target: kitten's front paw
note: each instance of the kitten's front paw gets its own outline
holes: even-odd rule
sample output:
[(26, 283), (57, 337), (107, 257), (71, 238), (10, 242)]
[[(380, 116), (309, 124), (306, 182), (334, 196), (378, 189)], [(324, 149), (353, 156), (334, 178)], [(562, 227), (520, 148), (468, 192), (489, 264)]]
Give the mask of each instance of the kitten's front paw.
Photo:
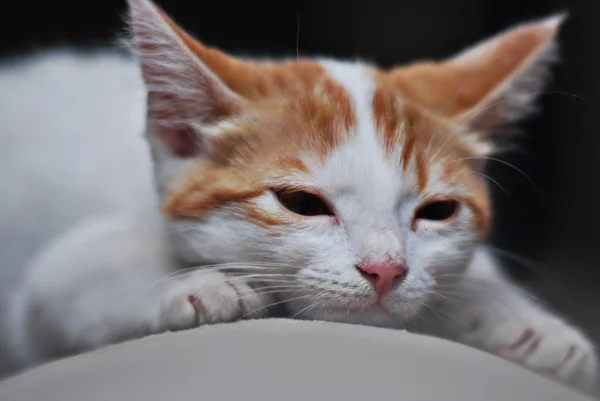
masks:
[(598, 363), (593, 344), (580, 332), (557, 318), (537, 315), (528, 321), (507, 321), (492, 328), (481, 327), (477, 330), (482, 337), (486, 349), (497, 354), (506, 359), (513, 361), (541, 374), (557, 379), (575, 387), (585, 390), (591, 389), (596, 382)]
[(198, 271), (181, 279), (171, 285), (164, 294), (160, 308), (158, 326), (163, 330), (173, 331), (187, 329), (206, 324), (222, 323), (234, 321), (246, 316), (259, 317), (266, 311), (265, 306), (270, 302), (270, 298), (258, 293), (245, 282), (238, 277), (229, 278), (221, 272), (209, 271)]

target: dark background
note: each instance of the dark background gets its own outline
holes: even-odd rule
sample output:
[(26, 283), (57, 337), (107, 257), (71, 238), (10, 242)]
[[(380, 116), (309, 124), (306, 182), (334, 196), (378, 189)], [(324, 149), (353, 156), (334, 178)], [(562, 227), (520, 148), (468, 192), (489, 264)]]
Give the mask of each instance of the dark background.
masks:
[[(500, 190), (494, 190), (494, 199), (497, 212), (491, 244), (500, 249), (509, 271), (529, 284), (545, 298), (600, 340), (600, 323), (595, 308), (600, 305), (600, 273), (597, 267), (600, 260), (600, 215), (597, 211), (600, 163), (600, 3), (595, 0), (370, 0), (253, 1), (164, 0), (158, 2), (178, 23), (208, 44), (235, 53), (274, 56), (296, 56), (297, 46), (301, 55), (327, 55), (347, 58), (360, 57), (387, 66), (420, 58), (443, 57), (514, 24), (560, 11), (568, 11), (570, 16), (560, 34), (563, 62), (555, 68), (555, 78), (541, 99), (542, 113), (523, 123), (527, 133), (520, 142), (522, 151), (500, 156), (530, 176), (541, 194), (516, 170), (500, 163), (491, 162), (489, 174), (510, 193), (510, 199)], [(11, 11), (5, 9), (0, 27), (0, 56), (11, 56), (54, 45), (77, 45), (83, 49), (110, 45), (116, 34), (123, 31), (125, 0), (82, 1), (78, 0), (30, 1), (10, 1)], [(507, 256), (504, 251), (524, 257), (527, 261)]]

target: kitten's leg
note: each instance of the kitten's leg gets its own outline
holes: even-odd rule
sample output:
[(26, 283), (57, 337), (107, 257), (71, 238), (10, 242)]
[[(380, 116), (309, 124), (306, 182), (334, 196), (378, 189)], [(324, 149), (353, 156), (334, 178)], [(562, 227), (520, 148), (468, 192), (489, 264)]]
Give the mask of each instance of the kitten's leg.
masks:
[(159, 280), (173, 271), (164, 248), (166, 236), (156, 225), (127, 218), (99, 218), (74, 228), (48, 244), (33, 260), (22, 283), (11, 299), (9, 327), (11, 347), (17, 364), (22, 367), (41, 361), (148, 334), (194, 327), (199, 324), (231, 321), (257, 310), (256, 316), (265, 311), (261, 307), (272, 301), (264, 296), (260, 296), (248, 285), (237, 277), (230, 280), (222, 273), (214, 270), (197, 270), (180, 277)]
[(573, 386), (589, 390), (595, 383), (597, 375), (597, 359), (593, 345), (579, 330), (544, 308), (502, 276), (495, 261), (484, 251), (478, 251), (468, 270), (464, 280), (459, 286), (459, 291), (465, 300), (453, 306), (447, 322), (451, 337), (458, 341), (496, 354), (525, 366), (539, 373), (556, 378)]

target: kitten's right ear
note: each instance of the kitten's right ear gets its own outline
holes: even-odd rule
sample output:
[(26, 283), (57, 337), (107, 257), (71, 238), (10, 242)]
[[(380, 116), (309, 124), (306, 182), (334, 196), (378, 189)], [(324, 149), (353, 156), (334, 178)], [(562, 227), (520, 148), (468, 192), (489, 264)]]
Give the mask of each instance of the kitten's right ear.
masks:
[(481, 42), (448, 59), (436, 62), (424, 62), (392, 70), (391, 75), (404, 94), (416, 103), (434, 113), (455, 123), (457, 128), (465, 131), (474, 152), (481, 156), (486, 156), (497, 148), (498, 141), (502, 140), (515, 124), (535, 110), (535, 101), (549, 78), (549, 68), (557, 58), (556, 47), (556, 37), (566, 15), (561, 14), (516, 26)]
[[(148, 129), (153, 137), (151, 143), (159, 145), (170, 155), (181, 158), (193, 156), (202, 152), (209, 126), (235, 114), (240, 110), (243, 100), (226, 85), (214, 70), (214, 66), (228, 69), (228, 74), (235, 62), (223, 53), (205, 47), (181, 30), (168, 16), (149, 0), (128, 0), (130, 12), (130, 24), (133, 35), (133, 47), (138, 56), (147, 90), (148, 116)], [(212, 64), (213, 70), (203, 61), (202, 57), (207, 57)]]

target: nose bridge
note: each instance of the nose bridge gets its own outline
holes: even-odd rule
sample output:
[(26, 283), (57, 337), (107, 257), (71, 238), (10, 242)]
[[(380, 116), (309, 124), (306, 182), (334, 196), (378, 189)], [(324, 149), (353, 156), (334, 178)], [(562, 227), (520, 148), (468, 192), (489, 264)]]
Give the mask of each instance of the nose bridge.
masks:
[(403, 252), (401, 240), (398, 233), (391, 226), (388, 225), (384, 226), (373, 226), (365, 232), (360, 248), (359, 257), (361, 260), (365, 260), (371, 263), (399, 263), (403, 258)]
[(374, 199), (364, 199), (364, 197), (350, 196), (344, 203), (344, 222), (357, 259), (357, 263), (365, 262), (379, 264), (403, 262), (403, 251), (401, 234), (396, 215), (392, 203), (380, 198), (378, 203), (368, 202)]

